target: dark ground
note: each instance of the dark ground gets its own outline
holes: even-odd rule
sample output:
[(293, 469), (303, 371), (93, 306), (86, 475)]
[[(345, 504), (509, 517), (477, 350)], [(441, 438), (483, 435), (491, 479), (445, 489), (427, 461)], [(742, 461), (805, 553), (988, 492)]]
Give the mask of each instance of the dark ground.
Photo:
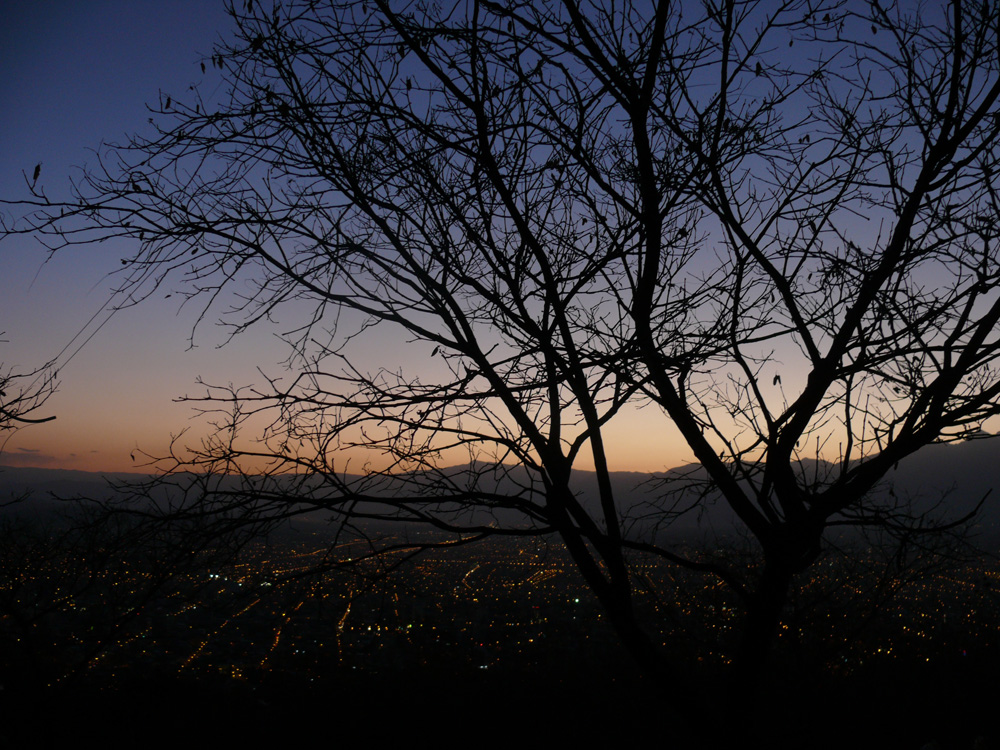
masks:
[[(565, 665), (565, 670), (534, 673), (432, 669), (334, 675), (327, 680), (308, 683), (278, 676), (262, 680), (174, 679), (138, 674), (115, 684), (80, 684), (72, 688), (3, 695), (0, 747), (54, 747), (94, 743), (98, 747), (122, 747), (148, 743), (182, 743), (196, 747), (249, 741), (258, 747), (318, 737), (333, 745), (346, 738), (379, 747), (398, 742), (426, 741), (437, 747), (519, 745), (535, 740), (592, 746), (606, 743), (685, 747), (691, 744), (655, 691), (626, 669), (617, 674), (587, 672), (584, 665)], [(946, 665), (936, 668), (896, 664), (843, 677), (829, 676), (803, 690), (773, 685), (761, 690), (763, 735), (769, 748), (942, 748), (949, 750), (998, 747), (996, 672)], [(726, 721), (721, 705), (707, 707), (709, 716)], [(713, 696), (711, 684), (703, 685), (703, 694)]]

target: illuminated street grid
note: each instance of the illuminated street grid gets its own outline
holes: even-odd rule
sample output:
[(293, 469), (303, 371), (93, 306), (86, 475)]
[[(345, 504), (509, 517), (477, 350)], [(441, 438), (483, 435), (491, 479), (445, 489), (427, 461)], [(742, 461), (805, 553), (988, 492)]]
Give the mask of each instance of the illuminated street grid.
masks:
[[(6, 573), (0, 635), (9, 674), (20, 664), (57, 682), (76, 669), (105, 680), (139, 672), (248, 680), (279, 674), (299, 679), (320, 680), (348, 669), (374, 672), (407, 669), (537, 669), (586, 657), (589, 664), (611, 664), (625, 658), (591, 594), (563, 551), (542, 541), (514, 538), (428, 552), (382, 577), (375, 562), (303, 576), (326, 558), (327, 548), (314, 541), (260, 543), (246, 550), (238, 563), (214, 569), (195, 569), (151, 594), (152, 575), (126, 563), (100, 572), (90, 586), (80, 586), (81, 561), (51, 559), (30, 572)], [(843, 673), (878, 660), (978, 659), (992, 654), (1000, 636), (1000, 567), (982, 562), (957, 564), (924, 574), (870, 617), (872, 603), (881, 599), (896, 581), (880, 581), (863, 559), (841, 559), (816, 566), (816, 576), (799, 588), (780, 630), (780, 652), (811, 658), (819, 668)], [(715, 582), (649, 560), (638, 562), (635, 591), (647, 622), (658, 624), (663, 646), (676, 658), (724, 664), (739, 622), (734, 597)], [(349, 557), (352, 548), (344, 545), (337, 554)]]

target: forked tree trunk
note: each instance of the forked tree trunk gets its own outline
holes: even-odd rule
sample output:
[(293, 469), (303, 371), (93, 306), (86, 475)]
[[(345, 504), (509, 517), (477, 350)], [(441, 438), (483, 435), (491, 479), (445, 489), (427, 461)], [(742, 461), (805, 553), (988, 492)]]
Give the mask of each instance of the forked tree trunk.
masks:
[(739, 644), (734, 659), (728, 697), (728, 713), (744, 734), (752, 732), (761, 699), (759, 689), (779, 628), (782, 614), (794, 573), (790, 566), (781, 562), (767, 561), (755, 590), (749, 600)]
[(643, 676), (663, 699), (663, 708), (657, 720), (662, 732), (666, 732), (670, 738), (669, 747), (683, 748), (707, 746), (695, 739), (704, 736), (708, 725), (706, 705), (698, 699), (698, 691), (684, 682), (681, 672), (667, 662), (658, 646), (638, 622), (630, 589), (631, 585), (629, 578), (609, 579), (604, 576), (577, 534), (563, 533), (562, 537), (580, 572), (596, 596), (617, 636)]
[(709, 718), (710, 711), (718, 707), (706, 703), (695, 686), (686, 682), (681, 671), (668, 663), (657, 645), (637, 622), (634, 611), (629, 601), (622, 599), (607, 601), (602, 600), (605, 611), (621, 642), (650, 684), (651, 689), (656, 690), (663, 699), (663, 711), (657, 718), (658, 732), (665, 741), (665, 746), (673, 748), (702, 748), (715, 747), (716, 733)]

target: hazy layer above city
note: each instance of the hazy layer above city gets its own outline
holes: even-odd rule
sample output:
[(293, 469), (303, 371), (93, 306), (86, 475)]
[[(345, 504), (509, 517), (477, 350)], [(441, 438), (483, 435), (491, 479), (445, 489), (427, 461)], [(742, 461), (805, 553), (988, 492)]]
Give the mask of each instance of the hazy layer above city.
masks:
[[(972, 511), (983, 500), (975, 527), (976, 533), (992, 538), (1000, 527), (1000, 507), (993, 499), (993, 488), (1000, 486), (1000, 464), (995, 459), (998, 444), (996, 438), (984, 438), (951, 444), (935, 444), (902, 461), (872, 495), (872, 503), (890, 506), (902, 502), (911, 505), (912, 512), (936, 519), (957, 519)], [(724, 503), (708, 503), (685, 512), (684, 489), (687, 484), (704, 477), (697, 466), (691, 465), (667, 472), (614, 472), (612, 479), (622, 515), (641, 527), (643, 516), (651, 515), (659, 519), (666, 508), (678, 510), (677, 519), (663, 528), (671, 533), (690, 534), (728, 535), (738, 528), (733, 514)], [(82, 498), (102, 500), (115, 495), (110, 483), (120, 484), (149, 479), (148, 475), (137, 473), (108, 473), (9, 466), (0, 465), (0, 494), (8, 497), (25, 496), (28, 500), (12, 507), (9, 511), (29, 515), (67, 508), (61, 499)], [(586, 503), (597, 496), (594, 473), (578, 470), (574, 475), (574, 487)], [(299, 519), (299, 528), (314, 531), (311, 521), (325, 523), (326, 517), (321, 510)], [(801, 471), (813, 475), (832, 470), (831, 464), (804, 462)], [(516, 525), (518, 518), (501, 514), (494, 520)]]

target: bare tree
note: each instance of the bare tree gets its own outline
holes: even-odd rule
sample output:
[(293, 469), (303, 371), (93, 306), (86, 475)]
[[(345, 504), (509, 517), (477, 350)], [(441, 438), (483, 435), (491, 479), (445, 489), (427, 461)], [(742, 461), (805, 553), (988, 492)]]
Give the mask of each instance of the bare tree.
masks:
[[(237, 37), (205, 61), (226, 84), (223, 96), (162, 97), (153, 109), (154, 136), (107, 148), (68, 202), (50, 200), (36, 187), (24, 221), (7, 232), (38, 234), (53, 248), (119, 236), (135, 240), (135, 254), (123, 260), (122, 286), (137, 298), (169, 282), (239, 332), (278, 316), (297, 320), (288, 336), (295, 374), (252, 389), (209, 387), (202, 406), (221, 415), (216, 433), (191, 453), (177, 452), (180, 466), (246, 478), (238, 491), (219, 484), (187, 512), (235, 526), (265, 524), (317, 508), (331, 512), (349, 530), (365, 519), (425, 523), (460, 543), (500, 534), (552, 535), (564, 543), (630, 651), (678, 700), (684, 694), (635, 612), (630, 556), (641, 551), (716, 578), (733, 589), (746, 607), (742, 642), (734, 654), (736, 704), (759, 675), (795, 579), (817, 559), (831, 524), (873, 525), (911, 535), (951, 529), (956, 519), (922, 520), (871, 494), (893, 465), (931, 442), (962, 439), (1000, 411), (1000, 267), (997, 260), (998, 12), (987, 3), (861, 4), (818, 0), (689, 3), (465, 2), (433, 4), (284, 2), (264, 9), (251, 1), (231, 7)], [(610, 479), (606, 427), (635, 405), (652, 403), (680, 432), (701, 465), (700, 488), (679, 484), (695, 504), (716, 496), (731, 509), (754, 543), (755, 564), (689, 555), (627, 519)], [(393, 331), (423, 363), (410, 373), (384, 356), (366, 360), (365, 341)], [(599, 496), (588, 504), (570, 489), (580, 464), (595, 468)], [(264, 415), (268, 426), (255, 444), (241, 438)]]

